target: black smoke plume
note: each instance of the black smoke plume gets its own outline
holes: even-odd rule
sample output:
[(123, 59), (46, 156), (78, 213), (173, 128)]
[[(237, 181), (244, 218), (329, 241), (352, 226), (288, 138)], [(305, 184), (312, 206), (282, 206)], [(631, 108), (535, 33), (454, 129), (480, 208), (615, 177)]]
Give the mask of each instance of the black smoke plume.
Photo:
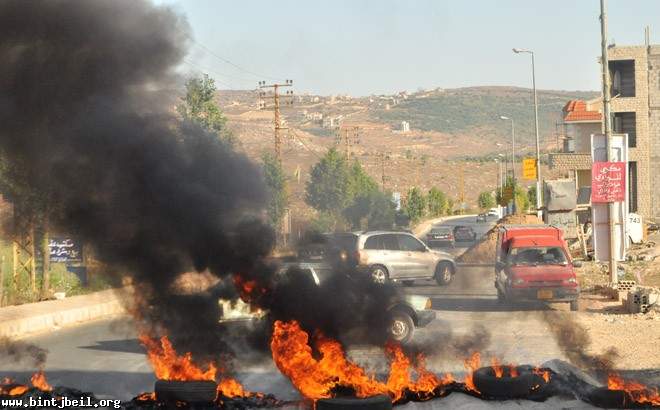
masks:
[[(51, 229), (78, 237), (94, 247), (95, 255), (115, 271), (131, 275), (140, 299), (137, 315), (155, 330), (169, 334), (178, 350), (191, 351), (194, 357), (212, 356), (227, 348), (217, 325), (219, 315), (218, 296), (227, 296), (227, 285), (191, 294), (176, 293), (172, 285), (182, 272), (207, 270), (227, 284), (235, 274), (271, 287), (275, 268), (265, 260), (274, 245), (274, 232), (263, 221), (265, 193), (261, 172), (251, 161), (194, 124), (180, 122), (173, 109), (181, 81), (174, 71), (186, 53), (190, 30), (185, 20), (167, 7), (157, 7), (144, 0), (54, 0), (46, 2), (7, 0), (0, 3), (0, 155), (4, 194), (25, 214), (46, 215)], [(332, 336), (360, 321), (384, 317), (387, 291), (364, 291), (351, 282), (339, 280), (323, 290), (303, 284), (304, 280), (291, 279), (256, 302), (272, 311), (274, 320), (300, 318), (309, 330), (319, 329)]]
[(47, 359), (48, 351), (38, 346), (22, 341), (13, 340), (6, 337), (0, 337), (0, 357), (8, 358), (15, 363), (26, 363), (31, 366), (38, 369), (42, 369)]

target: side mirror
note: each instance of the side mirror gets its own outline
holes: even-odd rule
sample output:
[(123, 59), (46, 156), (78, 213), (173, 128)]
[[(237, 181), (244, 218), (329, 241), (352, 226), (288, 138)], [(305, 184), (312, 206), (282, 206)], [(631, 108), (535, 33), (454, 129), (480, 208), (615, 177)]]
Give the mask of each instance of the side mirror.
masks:
[(582, 261), (573, 261), (572, 265), (574, 266), (572, 267), (579, 268), (583, 266), (583, 265)]

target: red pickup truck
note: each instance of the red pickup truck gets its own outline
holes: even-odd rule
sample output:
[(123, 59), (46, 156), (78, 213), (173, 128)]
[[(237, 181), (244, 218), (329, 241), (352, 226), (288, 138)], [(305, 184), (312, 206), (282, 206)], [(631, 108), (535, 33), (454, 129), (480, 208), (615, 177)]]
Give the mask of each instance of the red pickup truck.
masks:
[(499, 229), (498, 236), (495, 272), (495, 286), (497, 290), (498, 301), (527, 301), (568, 302), (572, 311), (577, 310), (577, 301), (579, 294), (579, 287), (574, 268), (580, 266), (580, 262), (572, 261), (566, 243), (563, 238), (562, 231), (558, 228), (546, 225), (505, 225)]

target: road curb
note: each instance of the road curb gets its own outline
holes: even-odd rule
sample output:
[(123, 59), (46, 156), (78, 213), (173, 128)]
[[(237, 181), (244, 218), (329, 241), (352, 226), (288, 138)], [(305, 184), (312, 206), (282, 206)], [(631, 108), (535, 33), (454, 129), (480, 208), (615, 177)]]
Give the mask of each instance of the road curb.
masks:
[(75, 296), (60, 300), (55, 300), (5, 307), (0, 309), (0, 337), (7, 337), (14, 338), (47, 331), (51, 331), (63, 327), (109, 317), (125, 314), (126, 312), (120, 290), (111, 289), (86, 295)]

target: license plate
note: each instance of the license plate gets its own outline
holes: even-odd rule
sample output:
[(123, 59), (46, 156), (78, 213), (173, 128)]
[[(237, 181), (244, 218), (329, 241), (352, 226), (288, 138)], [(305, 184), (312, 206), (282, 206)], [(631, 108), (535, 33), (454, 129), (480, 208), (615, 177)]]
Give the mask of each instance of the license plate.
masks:
[(537, 293), (537, 298), (540, 299), (552, 299), (553, 297), (553, 291), (551, 290), (538, 290)]

